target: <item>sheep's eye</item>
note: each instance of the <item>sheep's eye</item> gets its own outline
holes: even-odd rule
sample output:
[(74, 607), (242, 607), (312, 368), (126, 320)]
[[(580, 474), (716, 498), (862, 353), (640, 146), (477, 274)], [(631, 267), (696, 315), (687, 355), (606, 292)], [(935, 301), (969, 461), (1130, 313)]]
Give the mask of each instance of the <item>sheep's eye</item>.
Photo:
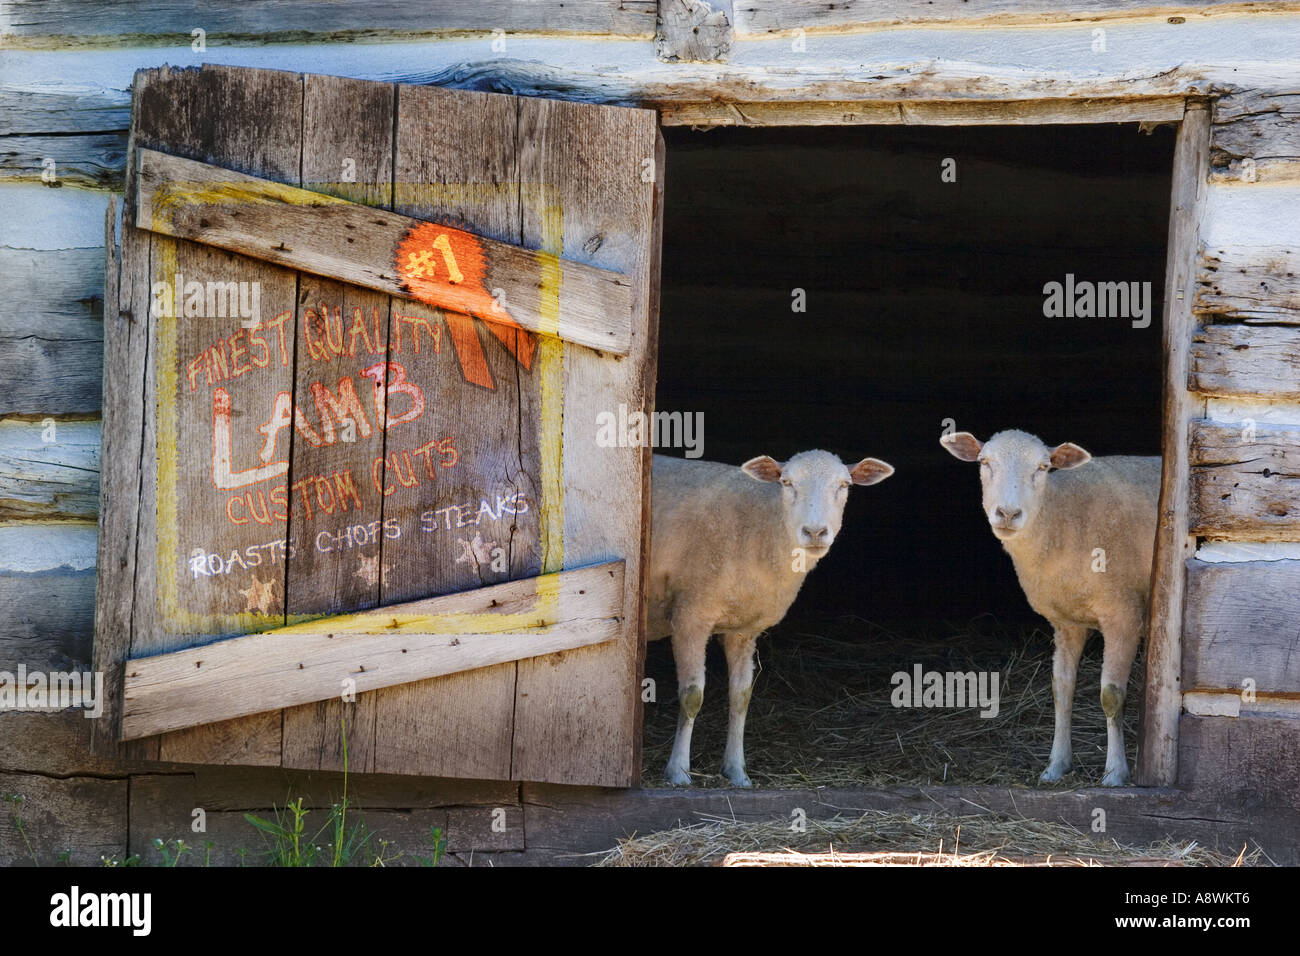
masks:
[(787, 478), (782, 478), (780, 481), (783, 486), (788, 487), (792, 487), (792, 481)]
[(850, 482), (845, 481), (840, 483), (839, 487), (841, 490), (845, 490), (850, 486)]
[(1042, 463), (1037, 467), (1040, 472), (1044, 472), (1050, 469), (1050, 463), (1046, 462)]

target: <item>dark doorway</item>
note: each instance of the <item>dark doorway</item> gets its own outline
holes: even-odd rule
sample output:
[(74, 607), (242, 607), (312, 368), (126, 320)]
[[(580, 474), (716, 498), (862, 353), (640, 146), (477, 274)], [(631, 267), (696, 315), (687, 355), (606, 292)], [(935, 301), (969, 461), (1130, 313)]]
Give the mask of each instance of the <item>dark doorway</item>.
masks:
[[(1161, 311), (1175, 130), (1113, 124), (1083, 126), (668, 129), (657, 408), (705, 413), (704, 458), (737, 464), (759, 453), (783, 459), (805, 448), (826, 448), (850, 463), (869, 454), (890, 461), (898, 472), (883, 484), (851, 493), (841, 537), (807, 582), (791, 613), (850, 613), (873, 622), (958, 621), (989, 613), (1004, 621), (1037, 621), (980, 511), (977, 469), (952, 459), (937, 443), (946, 419), (982, 438), (1002, 428), (1022, 427), (1050, 443), (1072, 440), (1097, 455), (1160, 453)], [(1150, 283), (1150, 326), (1136, 329), (1127, 317), (1046, 318), (1044, 284), (1078, 281)], [(956, 182), (943, 181), (944, 160), (955, 161)], [(800, 289), (807, 311), (791, 310)]]

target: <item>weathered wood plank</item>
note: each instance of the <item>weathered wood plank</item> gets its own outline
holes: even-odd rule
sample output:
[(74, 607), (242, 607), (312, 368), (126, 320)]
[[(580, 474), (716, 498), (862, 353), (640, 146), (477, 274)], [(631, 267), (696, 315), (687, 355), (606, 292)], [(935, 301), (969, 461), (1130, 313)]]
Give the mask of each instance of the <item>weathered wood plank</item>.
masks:
[[(543, 571), (539, 512), (544, 505), (535, 476), (540, 472), (536, 410), (543, 357), (560, 344), (542, 339), (527, 369), (467, 318), (428, 312), (450, 344), (407, 358), (408, 373), (415, 379), (437, 381), (437, 418), (419, 422), (420, 432), (404, 443), (411, 448), (433, 440), (451, 451), (435, 458), (436, 469), (407, 464), (404, 450), (394, 449), (384, 465), (385, 515), (418, 531), (383, 543), (382, 587), (386, 601), (482, 586), (505, 577), (531, 577)], [(465, 223), (478, 233), (505, 242), (520, 243), (523, 193), (517, 166), (518, 107), (510, 97), (403, 86), (398, 89), (395, 167), (398, 183), (398, 211), (415, 217)], [(383, 690), (378, 695), (377, 735), (378, 767), (389, 771), (509, 778), (517, 664), (513, 662)], [(398, 303), (404, 312), (424, 315), (419, 304)], [(447, 368), (458, 360), (462, 370)]]
[(126, 666), (122, 735), (126, 740), (193, 726), (336, 696), (349, 679), (360, 692), (603, 642), (617, 637), (623, 597), (623, 565), (617, 563), (505, 584), (251, 635), (152, 657), (133, 659)]
[[(447, 225), (431, 226), (420, 220), (153, 151), (142, 150), (136, 225), (392, 295), (487, 320), (500, 338), (514, 333), (502, 330), (513, 323), (534, 332), (547, 332), (571, 342), (626, 355), (631, 324), (627, 282), (623, 275), (479, 236)], [(546, 321), (539, 291), (555, 270), (559, 270), (561, 303), (558, 327)]]
[(832, 3), (821, 0), (735, 0), (736, 29), (739, 36), (798, 30), (809, 32), (862, 30), (904, 25), (1027, 26), (1060, 23), (1085, 23), (1130, 18), (1166, 18), (1172, 13), (1201, 18), (1216, 15), (1228, 16), (1257, 11), (1276, 11), (1296, 8), (1292, 4), (1225, 0), (1189, 0), (1175, 4), (1133, 3), (1122, 0), (1072, 0), (1067, 6), (1047, 0), (988, 0), (975, 6), (962, 0), (928, 0), (923, 5), (903, 0), (840, 0)]
[[(6, 384), (0, 391), (0, 414), (81, 414), (97, 412), (101, 404), (100, 384), (103, 352), (101, 311), (104, 282), (104, 251), (100, 248), (37, 249), (25, 248), (0, 248), (0, 380)], [(6, 242), (23, 242), (25, 238), (9, 234)]]
[(558, 222), (525, 208), (524, 240), (554, 250), (581, 250), (585, 261), (624, 272), (634, 284), (635, 329), (628, 358), (615, 362), (584, 349), (563, 349), (563, 513), (550, 519), (562, 528), (562, 556), (565, 567), (619, 557), (627, 560), (623, 619), (619, 639), (606, 645), (520, 663), (516, 697), (513, 775), (518, 779), (630, 786), (639, 775), (641, 703), (639, 689), (644, 647), (644, 557), (647, 540), (650, 448), (598, 448), (591, 422), (599, 410), (653, 409), (658, 320), (657, 271), (664, 162), (663, 144), (652, 113), (534, 99), (520, 102), (520, 179), (550, 184), (564, 217)]
[(1251, 422), (1233, 423), (1199, 420), (1192, 423), (1190, 461), (1192, 467), (1213, 467), (1251, 465), (1283, 474), (1300, 473), (1300, 426), (1287, 426)]
[(0, 519), (82, 519), (95, 517), (98, 512), (101, 429), (98, 421), (58, 421), (50, 419), (27, 421), (11, 419), (0, 421)]
[[(139, 573), (137, 538), (152, 530), (153, 508), (146, 508), (144, 473), (154, 451), (146, 436), (146, 409), (153, 391), (149, 374), (153, 321), (150, 315), (151, 287), (148, 234), (123, 222), (119, 252), (114, 225), (120, 210), (117, 200), (109, 204), (105, 227), (103, 382), (104, 407), (98, 538), (98, 581), (94, 617), (94, 669), (104, 674), (105, 702), (102, 717), (92, 723), (91, 750), (101, 756), (118, 756), (123, 666), (131, 647), (137, 593), (145, 593)], [(142, 612), (141, 627), (151, 625)]]
[(1247, 89), (1224, 96), (1215, 102), (1211, 153), (1212, 181), (1254, 183), (1292, 182), (1300, 178), (1300, 93), (1292, 89)]
[[(179, 467), (179, 458), (193, 449), (214, 449), (214, 419), (223, 404), (202, 363), (191, 366), (218, 337), (228, 343), (233, 336), (256, 334), (227, 305), (225, 318), (157, 318), (151, 387), (158, 389), (157, 415), (148, 416), (149, 466), (144, 492), (157, 506), (146, 510), (155, 527), (141, 529), (142, 540), (155, 542), (141, 576), (142, 594), (156, 594), (157, 624), (132, 636), (132, 655), (161, 652), (219, 633), (238, 633), (283, 620), (284, 567), (276, 543), (285, 539), (272, 522), (274, 488), (265, 493), (270, 528), (227, 511), (234, 497), (214, 487), (215, 471), (206, 476)], [(141, 88), (133, 110), (132, 160), (138, 163), (141, 150), (163, 148), (194, 161), (228, 166), (298, 185), (301, 167), (302, 80), (298, 75), (275, 71), (206, 66), (197, 72), (162, 68), (138, 73), (134, 83)], [(292, 390), (293, 335), (282, 341), (268, 330), (273, 317), (294, 310), (296, 275), (267, 263), (241, 260), (227, 252), (153, 234), (151, 238), (151, 278), (175, 284), (177, 273), (202, 280), (259, 283), (262, 324), (267, 336), (266, 364), (254, 381), (266, 401), (247, 407), (268, 410), (275, 393)], [(237, 763), (241, 759), (267, 760), (281, 749), (281, 720), (249, 719), (242, 727), (183, 730), (162, 743), (162, 758)], [(185, 509), (217, 517), (210, 543), (223, 545), (217, 563), (223, 566), (233, 551), (244, 563), (229, 589), (189, 564), (209, 542), (184, 539), (179, 516), (183, 501)], [(256, 457), (259, 445), (245, 428), (232, 428), (232, 469)], [(127, 180), (126, 210), (138, 209), (137, 183)], [(245, 409), (231, 407), (231, 420), (246, 418)], [(235, 374), (235, 343), (231, 343), (229, 374)], [(258, 562), (248, 553), (257, 546)]]
[[(100, 866), (103, 856), (124, 857), (127, 842), (128, 783), (125, 779), (111, 780), (82, 777), (59, 779), (36, 775), (0, 773), (0, 794), (14, 794), (23, 798), (19, 806), (4, 802), (4, 813), (0, 814), (0, 866), (56, 866), (66, 852), (66, 865), (81, 867)], [(21, 814), (25, 833), (20, 833), (13, 818), (14, 808)]]
[(1128, 122), (1178, 122), (1185, 111), (1186, 96), (1082, 99), (1038, 99), (1007, 101), (879, 101), (733, 102), (665, 103), (660, 109), (661, 125), (714, 126), (904, 125), (1029, 125)]
[[(1275, 807), (1295, 808), (1295, 794), (1300, 792), (1300, 762), (1294, 759), (1300, 744), (1300, 721), (1292, 718), (1239, 718), (1184, 715), (1180, 735), (1179, 786), (1196, 793), (1217, 795), (1222, 803), (1247, 808), (1241, 815), (1258, 819), (1264, 808)], [(1285, 842), (1296, 845), (1297, 830), (1281, 830)], [(1260, 845), (1268, 845), (1268, 834), (1260, 829)]]
[(1279, 401), (1300, 401), (1300, 329), (1229, 324), (1216, 324), (1199, 328), (1193, 336), (1188, 385), (1193, 391), (1216, 396), (1248, 397)]
[(659, 0), (655, 39), (657, 58), (666, 62), (704, 62), (725, 60), (731, 49), (733, 36), (732, 13), (732, 0)]
[(180, 764), (192, 763), (199, 764), (225, 763), (238, 765), (275, 767), (281, 764), (282, 714), (276, 710), (191, 727), (141, 739), (123, 738), (129, 747), (157, 742), (157, 755), (153, 759)]
[(48, 776), (85, 775), (107, 776), (124, 775), (132, 767), (117, 756), (105, 757), (91, 751), (92, 727), (101, 721), (86, 716), (86, 710), (69, 708), (53, 712), (0, 712), (0, 770), (43, 774)]
[(91, 658), (95, 583), (94, 570), (53, 569), (31, 573), (0, 572), (0, 620), (5, 621), (0, 631), (0, 669), (12, 673), (20, 662), (30, 670), (88, 670)]
[[(289, 537), (302, 544), (287, 564), (286, 605), (288, 615), (332, 613), (372, 607), (380, 602), (379, 573), (384, 498), (368, 479), (364, 465), (384, 457), (385, 425), (354, 407), (338, 412), (337, 428), (348, 429), (342, 443), (318, 448), (305, 441), (294, 442), (288, 482), (291, 489), (300, 478), (347, 475), (351, 483), (335, 488), (329, 512), (322, 511), (319, 499), (314, 516), (301, 507), (291, 507)], [(304, 77), (303, 180), (309, 189), (372, 207), (392, 209), (393, 86), (364, 81), (309, 75)], [(297, 356), (295, 400), (303, 408), (315, 407), (323, 425), (330, 396), (340, 392), (360, 370), (389, 357), (379, 344), (391, 342), (390, 297), (305, 275), (300, 280), (295, 325), (311, 320), (310, 336), (328, 347), (304, 348)], [(361, 773), (374, 770), (375, 693), (344, 700), (337, 690), (334, 698), (284, 710), (283, 765), (290, 767), (343, 770), (345, 732), (348, 768)], [(344, 329), (356, 331), (355, 309), (361, 309), (362, 334), (345, 337)], [(337, 354), (327, 345), (336, 338), (341, 350), (347, 341), (346, 355)], [(362, 473), (354, 475), (349, 466), (361, 461)], [(374, 382), (387, 382), (382, 372)]]
[[(237, 810), (251, 806), (269, 806), (283, 803), (286, 793), (301, 794), (309, 806), (329, 806), (339, 800), (345, 784), (342, 772), (293, 770), (274, 768), (238, 768), (202, 766), (193, 768), (192, 806), (201, 806), (215, 810)], [(460, 806), (490, 807), (519, 805), (519, 784), (507, 781), (437, 778), (408, 775), (351, 773), (346, 782), (348, 793), (360, 807), (403, 809)]]
[(1194, 309), (1200, 314), (1219, 314), (1237, 321), (1300, 325), (1300, 248), (1268, 248), (1234, 245), (1227, 247), (1215, 247), (1202, 253), (1198, 271), (1198, 286)]
[(1188, 563), (1188, 592), (1185, 614), (1183, 684), (1185, 691), (1227, 689), (1240, 693), (1248, 685), (1260, 693), (1300, 693), (1300, 561), (1266, 561), (1223, 564), (1209, 564), (1194, 560)]
[(1185, 440), (1191, 420), (1198, 415), (1198, 400), (1186, 388), (1188, 355), (1197, 322), (1190, 308), (1194, 290), (1197, 241), (1206, 195), (1205, 175), (1209, 146), (1209, 111), (1202, 106), (1188, 108), (1176, 139), (1162, 326), (1165, 372), (1162, 433), (1165, 437), (1146, 652), (1145, 702), (1138, 745), (1136, 779), (1140, 785), (1171, 785), (1178, 776), (1178, 721), (1181, 710), (1181, 656), (1182, 612), (1186, 583), (1185, 562), (1195, 551), (1195, 539), (1189, 535), (1189, 460)]
[[(879, 789), (853, 788), (718, 790), (693, 791), (636, 789), (619, 791), (523, 784), (523, 794), (528, 853), (554, 851), (556, 864), (587, 865), (592, 861), (576, 854), (607, 850), (626, 837), (693, 824), (707, 818), (788, 823), (793, 808), (803, 809), (810, 821), (878, 812), (967, 815), (973, 813), (992, 813), (1071, 824), (1086, 833), (1098, 807), (1105, 811), (1108, 827), (1095, 838), (1132, 843), (1153, 843), (1164, 839), (1193, 840), (1222, 851), (1237, 853), (1245, 840), (1255, 839), (1274, 860), (1297, 858), (1295, 834), (1300, 832), (1300, 814), (1285, 799), (1246, 809), (1228, 793), (1222, 800), (1211, 790), (1192, 792), (1155, 788), (1012, 789), (986, 786)], [(1251, 786), (1255, 773), (1243, 766), (1236, 786)], [(1284, 793), (1280, 786), (1270, 796)]]
[(1254, 541), (1300, 541), (1300, 428), (1255, 423), (1227, 424), (1197, 420), (1191, 428), (1191, 527), (1194, 534)]
[[(371, 44), (280, 45), (221, 51), (233, 63), (310, 72), (329, 61), (331, 70), (358, 78), (557, 97), (585, 102), (648, 106), (678, 102), (780, 100), (882, 100), (1086, 98), (1197, 95), (1244, 88), (1294, 89), (1300, 77), (1289, 61), (1296, 30), (1286, 17), (1235, 17), (1228, 28), (1213, 18), (1192, 18), (1176, 27), (1161, 20), (1112, 21), (1105, 26), (1109, 52), (1100, 57), (1079, 41), (1079, 30), (982, 26), (977, 36), (966, 30), (882, 30), (858, 34), (817, 36), (807, 54), (793, 54), (789, 38), (744, 44), (742, 64), (664, 64), (656, 59), (653, 44), (627, 38), (579, 43), (568, 37), (508, 37), (505, 51), (493, 50), (483, 36), (385, 44), (379, 60)], [(15, 133), (101, 132), (126, 128), (131, 71), (157, 62), (157, 54), (147, 49), (9, 52), (13, 74), (32, 78), (20, 88), (0, 89), (0, 110)], [(174, 63), (195, 66), (214, 55), (190, 52), (186, 33), (167, 55)]]
[(125, 162), (127, 135), (125, 129), (111, 132), (68, 136), (46, 135), (21, 135), (0, 137), (0, 183), (19, 182), (41, 182), (54, 188), (68, 186), (82, 188), (120, 190)]
[[(35, 329), (48, 338), (102, 343), (102, 315), (105, 274), (104, 248), (98, 244), (92, 247), (45, 249), (0, 247), (0, 335), (31, 334)], [(27, 238), (11, 233), (7, 237), (11, 241), (25, 242)]]
[(198, 6), (186, 0), (154, 0), (133, 4), (129, 10), (109, 10), (95, 0), (47, 0), (36, 5), (18, 0), (0, 2), (0, 45), (10, 48), (38, 49), (71, 45), (182, 44), (188, 47), (192, 30), (201, 25), (208, 40), (272, 43), (336, 40), (380, 39), (447, 32), (485, 32), (587, 34), (648, 37), (655, 28), (655, 0), (529, 0), (525, 4), (509, 0), (469, 3), (459, 0), (426, 0), (415, 7), (402, 0), (370, 0), (364, 3), (335, 3), (324, 18), (318, 3), (311, 0), (266, 0), (252, 4), (239, 0), (219, 0)]

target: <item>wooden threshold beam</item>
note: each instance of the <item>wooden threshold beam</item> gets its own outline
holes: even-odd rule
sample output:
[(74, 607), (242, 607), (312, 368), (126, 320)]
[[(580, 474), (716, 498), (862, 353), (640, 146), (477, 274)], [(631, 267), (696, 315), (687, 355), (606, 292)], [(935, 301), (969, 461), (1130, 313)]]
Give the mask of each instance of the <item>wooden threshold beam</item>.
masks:
[(658, 104), (662, 126), (789, 126), (854, 125), (1031, 125), (1125, 122), (1166, 123), (1180, 122), (1186, 108), (1186, 96), (1177, 95), (1145, 97), (1061, 98), (1020, 100), (790, 101), (757, 101), (747, 102), (713, 101)]
[(191, 240), (302, 271), (482, 319), (498, 328), (520, 328), (623, 356), (630, 352), (633, 289), (627, 276), (452, 228), (140, 147), (137, 151), (135, 226), (157, 233)]
[(361, 692), (605, 642), (617, 638), (623, 611), (624, 561), (620, 561), (509, 582), (464, 592), (312, 621), (154, 656), (126, 661), (121, 739), (127, 740), (335, 697), (347, 691)]

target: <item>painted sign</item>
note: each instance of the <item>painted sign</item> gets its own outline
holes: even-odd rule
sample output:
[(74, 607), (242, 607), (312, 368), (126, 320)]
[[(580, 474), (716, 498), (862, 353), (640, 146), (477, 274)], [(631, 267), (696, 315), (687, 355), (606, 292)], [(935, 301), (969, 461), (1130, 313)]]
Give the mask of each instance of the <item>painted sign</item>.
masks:
[(197, 245), (166, 240), (153, 287), (153, 314), (159, 326), (159, 520), (161, 620), (174, 633), (232, 633), (275, 626), (306, 616), (344, 611), (488, 584), (541, 571), (539, 391), (534, 362), (539, 345), (484, 284), (484, 258), (476, 235), (427, 222), (409, 231), (392, 252), (392, 264), (413, 297), (405, 300)]

